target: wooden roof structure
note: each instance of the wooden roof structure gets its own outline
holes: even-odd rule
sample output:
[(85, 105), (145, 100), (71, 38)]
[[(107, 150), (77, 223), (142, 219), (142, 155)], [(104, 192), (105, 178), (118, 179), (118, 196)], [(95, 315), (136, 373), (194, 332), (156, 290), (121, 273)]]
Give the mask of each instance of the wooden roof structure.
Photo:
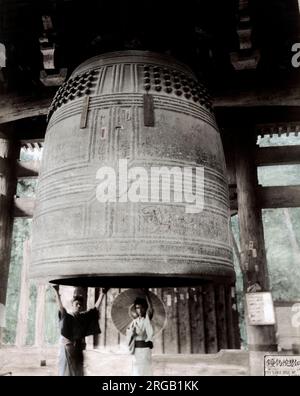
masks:
[[(192, 0), (179, 6), (170, 0), (152, 0), (146, 3), (135, 0), (87, 0), (83, 3), (77, 0), (1, 0), (0, 27), (0, 41), (4, 46), (1, 57), (6, 59), (5, 66), (0, 69), (0, 123), (4, 124), (23, 119), (30, 119), (35, 122), (35, 117), (44, 117), (56, 90), (77, 65), (89, 57), (108, 51), (127, 49), (140, 49), (168, 53), (189, 64), (199, 76), (206, 80), (215, 98), (214, 106), (220, 127), (239, 125), (247, 119), (260, 123), (284, 122), (289, 121), (298, 122), (298, 107), (300, 103), (299, 70), (292, 65), (292, 45), (300, 41), (299, 8), (297, 0), (226, 0)], [(34, 137), (34, 127), (31, 136), (20, 136), (21, 139)]]

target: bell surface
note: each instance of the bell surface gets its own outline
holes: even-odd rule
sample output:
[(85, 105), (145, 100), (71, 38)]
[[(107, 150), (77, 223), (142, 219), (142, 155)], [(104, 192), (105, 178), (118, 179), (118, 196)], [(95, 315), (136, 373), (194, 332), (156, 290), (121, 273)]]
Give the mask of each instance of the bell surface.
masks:
[(51, 106), (37, 193), (37, 202), (33, 222), (32, 262), (29, 275), (34, 279), (68, 285), (94, 286), (106, 284), (116, 287), (138, 287), (141, 281), (151, 286), (171, 285), (216, 280), (233, 282), (235, 276), (229, 230), (229, 202), (224, 155), (220, 136), (212, 110), (212, 103), (205, 86), (199, 82), (190, 68), (168, 56), (144, 51), (123, 51), (104, 54), (88, 60), (78, 67), (57, 92)]

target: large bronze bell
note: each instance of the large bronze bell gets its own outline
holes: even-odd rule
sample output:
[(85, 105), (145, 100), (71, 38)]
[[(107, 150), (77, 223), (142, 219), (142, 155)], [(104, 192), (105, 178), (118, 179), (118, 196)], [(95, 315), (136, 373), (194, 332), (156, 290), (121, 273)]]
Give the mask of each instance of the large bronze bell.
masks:
[(70, 285), (98, 286), (106, 283), (113, 287), (128, 287), (141, 284), (156, 287), (219, 279), (233, 282), (234, 273), (229, 234), (229, 206), (224, 157), (220, 136), (212, 110), (212, 104), (206, 89), (188, 67), (167, 56), (141, 51), (127, 51), (103, 54), (88, 60), (77, 68), (66, 83), (60, 87), (51, 106), (39, 182), (33, 227), (32, 278)]

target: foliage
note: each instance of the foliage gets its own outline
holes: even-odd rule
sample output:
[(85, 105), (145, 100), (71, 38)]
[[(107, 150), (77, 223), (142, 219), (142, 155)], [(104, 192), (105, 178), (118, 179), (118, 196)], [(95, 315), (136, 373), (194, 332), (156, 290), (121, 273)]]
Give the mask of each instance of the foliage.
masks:
[(48, 287), (46, 291), (46, 295), (45, 318), (46, 322), (45, 331), (45, 340), (46, 344), (54, 344), (58, 342), (59, 334), (58, 312), (54, 292), (52, 288), (53, 287)]
[(4, 334), (4, 343), (13, 344), (15, 340), (17, 323), (20, 294), (21, 271), (23, 258), (23, 244), (30, 236), (30, 231), (31, 219), (17, 218), (14, 222), (13, 228), (11, 256), (9, 273), (6, 308), (6, 328)]

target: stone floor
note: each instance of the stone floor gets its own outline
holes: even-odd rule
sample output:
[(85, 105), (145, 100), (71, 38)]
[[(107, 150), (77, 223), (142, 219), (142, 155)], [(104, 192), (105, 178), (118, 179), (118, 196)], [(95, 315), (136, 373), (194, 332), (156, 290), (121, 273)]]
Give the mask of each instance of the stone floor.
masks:
[[(167, 376), (248, 376), (248, 352), (237, 350), (227, 350), (211, 355), (153, 355), (153, 365), (154, 375)], [(20, 348), (12, 347), (4, 347), (0, 349), (0, 375), (25, 376), (53, 376), (57, 375), (57, 363), (58, 349), (55, 347), (41, 349), (33, 347)], [(87, 376), (130, 376), (131, 366), (131, 357), (125, 354), (119, 353), (113, 353), (97, 350), (90, 350), (85, 352), (85, 372)]]

